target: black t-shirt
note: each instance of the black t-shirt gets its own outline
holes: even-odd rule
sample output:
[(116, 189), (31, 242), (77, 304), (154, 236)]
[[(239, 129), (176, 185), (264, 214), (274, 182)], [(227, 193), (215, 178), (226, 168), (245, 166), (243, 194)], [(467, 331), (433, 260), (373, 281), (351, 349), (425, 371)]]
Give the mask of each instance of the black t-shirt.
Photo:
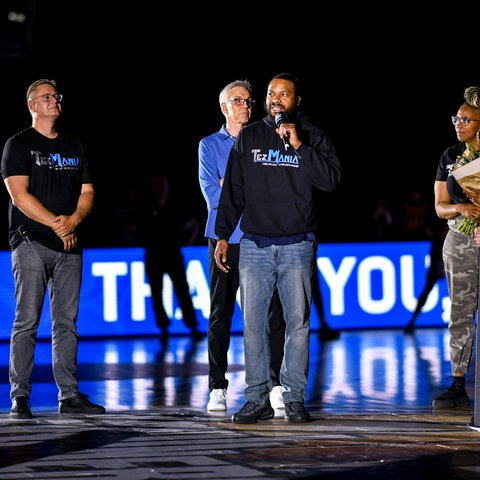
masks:
[[(34, 128), (30, 127), (14, 135), (7, 140), (4, 147), (1, 165), (1, 172), (3, 180), (11, 176), (29, 176), (29, 191), (51, 211), (55, 214), (71, 215), (76, 209), (81, 190), (82, 184), (93, 183), (86, 155), (82, 144), (78, 138), (64, 134), (60, 134), (54, 139), (50, 139), (37, 132)], [(9, 235), (10, 239), (15, 235), (20, 225), (25, 225), (31, 238), (56, 251), (64, 251), (63, 243), (51, 228), (31, 219), (13, 205), (10, 198), (9, 211)], [(78, 253), (81, 249), (81, 241), (76, 249), (71, 249), (68, 253)]]
[(465, 151), (465, 143), (461, 142), (447, 148), (441, 155), (437, 168), (436, 181), (445, 181), (447, 184), (447, 190), (452, 200), (452, 204), (465, 203), (471, 203), (471, 201), (464, 193), (457, 181), (451, 173), (458, 157)]

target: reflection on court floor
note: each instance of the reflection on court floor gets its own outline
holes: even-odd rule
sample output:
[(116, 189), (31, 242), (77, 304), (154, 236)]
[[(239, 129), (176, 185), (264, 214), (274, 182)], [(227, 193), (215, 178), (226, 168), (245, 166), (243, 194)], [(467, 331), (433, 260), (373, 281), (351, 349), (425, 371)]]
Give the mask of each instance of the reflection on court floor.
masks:
[[(450, 385), (447, 377), (451, 375), (448, 344), (449, 336), (447, 328), (420, 328), (411, 336), (399, 329), (350, 331), (343, 331), (338, 339), (324, 342), (319, 341), (317, 332), (312, 332), (311, 341), (309, 380), (306, 404), (331, 414), (343, 410), (405, 411), (414, 407), (429, 408), (433, 398)], [(143, 338), (80, 339), (78, 374), (81, 390), (89, 395), (93, 402), (104, 404), (108, 411), (137, 410), (167, 406), (187, 406), (194, 409), (205, 410), (208, 399), (208, 371), (207, 340), (194, 341), (188, 336), (172, 336), (165, 345), (159, 338), (150, 336)], [(32, 410), (57, 410), (57, 392), (51, 370), (51, 344), (47, 341), (40, 341), (37, 346), (31, 398)], [(229, 352), (229, 382), (227, 406), (229, 411), (235, 411), (244, 404), (243, 335), (233, 335)], [(8, 342), (1, 342), (0, 347), (0, 410), (8, 411), (10, 407), (8, 376)], [(467, 376), (467, 389), (473, 401), (474, 371)]]

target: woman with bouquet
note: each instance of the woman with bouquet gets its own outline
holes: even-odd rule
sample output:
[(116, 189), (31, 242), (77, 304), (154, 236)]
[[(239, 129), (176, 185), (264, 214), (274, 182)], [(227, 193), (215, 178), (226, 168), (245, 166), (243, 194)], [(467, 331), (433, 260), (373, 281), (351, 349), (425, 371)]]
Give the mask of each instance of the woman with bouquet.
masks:
[(455, 178), (452, 172), (480, 156), (480, 86), (471, 86), (464, 91), (464, 101), (452, 119), (458, 142), (445, 150), (439, 160), (434, 188), (436, 212), (439, 218), (447, 219), (449, 229), (444, 242), (443, 257), (451, 305), (451, 311), (448, 327), (450, 335), (450, 355), (453, 379), (449, 388), (432, 402), (434, 408), (470, 407), (470, 400), (465, 388), (465, 377), (471, 361), (475, 336), (474, 320), (478, 308), (479, 260), (479, 250), (474, 240), (474, 230), (480, 220), (480, 172), (472, 176), (475, 181), (467, 186)]

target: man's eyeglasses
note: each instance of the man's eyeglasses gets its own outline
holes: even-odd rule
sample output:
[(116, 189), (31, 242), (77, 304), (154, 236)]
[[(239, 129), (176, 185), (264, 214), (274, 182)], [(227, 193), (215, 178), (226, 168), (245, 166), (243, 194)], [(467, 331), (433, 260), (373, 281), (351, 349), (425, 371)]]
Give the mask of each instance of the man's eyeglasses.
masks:
[(456, 124), (460, 122), (463, 125), (467, 125), (472, 121), (480, 122), (480, 120), (472, 119), (468, 117), (462, 117), (452, 116), (451, 118), (453, 125), (458, 125)]
[(58, 93), (54, 94), (46, 94), (36, 97), (32, 98), (31, 101), (41, 98), (43, 102), (51, 102), (54, 98), (57, 102), (61, 102), (63, 99), (63, 95)]
[(247, 106), (247, 108), (252, 108), (256, 101), (251, 98), (247, 98), (247, 99), (241, 97), (237, 97), (226, 101), (228, 102), (232, 102), (237, 106), (243, 106), (245, 103)]

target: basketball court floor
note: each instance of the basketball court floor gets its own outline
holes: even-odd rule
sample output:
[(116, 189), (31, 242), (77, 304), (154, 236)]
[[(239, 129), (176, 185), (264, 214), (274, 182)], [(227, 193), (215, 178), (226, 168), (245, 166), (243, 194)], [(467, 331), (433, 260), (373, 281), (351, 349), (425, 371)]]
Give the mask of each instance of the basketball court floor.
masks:
[(66, 479), (81, 478), (110, 479), (368, 479), (480, 479), (480, 435), (475, 417), (475, 358), (466, 381), (471, 400), (471, 408), (434, 410), (431, 401), (449, 386), (450, 366), (448, 348), (448, 330), (444, 328), (419, 328), (411, 335), (400, 329), (343, 331), (337, 340), (321, 341), (317, 332), (312, 332), (311, 340), (309, 382), (306, 403), (313, 420), (306, 424), (291, 424), (285, 421), (281, 410), (277, 410), (275, 418), (252, 425), (233, 425), (229, 417), (244, 404), (243, 336), (233, 335), (230, 351), (229, 386), (226, 412), (207, 413), (208, 388), (207, 339), (196, 341), (187, 336), (173, 336), (163, 343), (159, 337), (81, 339), (77, 370), (81, 389), (92, 401), (106, 406), (106, 415), (58, 415), (57, 410), (57, 392), (51, 371), (50, 342), (43, 340), (37, 346), (31, 400), (33, 419), (11, 420), (8, 378), (8, 342), (0, 343), (0, 479)]

